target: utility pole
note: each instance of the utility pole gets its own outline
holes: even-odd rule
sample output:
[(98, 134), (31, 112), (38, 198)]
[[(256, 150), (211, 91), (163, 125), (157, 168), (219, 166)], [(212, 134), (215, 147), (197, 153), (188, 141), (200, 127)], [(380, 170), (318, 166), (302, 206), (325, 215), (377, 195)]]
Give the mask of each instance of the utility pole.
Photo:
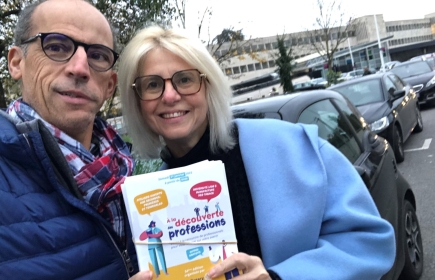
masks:
[(354, 69), (354, 64), (355, 66), (354, 61), (352, 51), (350, 43), (349, 37), (347, 37), (348, 45), (349, 52), (351, 57), (352, 69), (353, 71)]
[(382, 72), (385, 72), (384, 63), (382, 47), (379, 35), (379, 33), (377, 21), (376, 15), (373, 15), (374, 17), (375, 24), (377, 36), (379, 52), (381, 61), (381, 66)]

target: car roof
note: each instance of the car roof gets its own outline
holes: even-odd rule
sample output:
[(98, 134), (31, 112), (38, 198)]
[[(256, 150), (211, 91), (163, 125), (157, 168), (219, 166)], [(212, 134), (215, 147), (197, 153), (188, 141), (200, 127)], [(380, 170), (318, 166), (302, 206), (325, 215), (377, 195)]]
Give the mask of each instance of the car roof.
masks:
[(234, 114), (246, 112), (278, 112), (286, 104), (290, 102), (295, 104), (296, 107), (299, 104), (311, 103), (328, 98), (334, 98), (343, 99), (343, 96), (337, 92), (327, 89), (321, 89), (319, 90), (314, 90), (295, 93), (270, 97), (233, 105), (231, 107)]
[(405, 66), (406, 65), (419, 63), (423, 62), (428, 63), (427, 61), (423, 60), (414, 60), (412, 61), (406, 61), (401, 63), (394, 67), (394, 68), (399, 67)]

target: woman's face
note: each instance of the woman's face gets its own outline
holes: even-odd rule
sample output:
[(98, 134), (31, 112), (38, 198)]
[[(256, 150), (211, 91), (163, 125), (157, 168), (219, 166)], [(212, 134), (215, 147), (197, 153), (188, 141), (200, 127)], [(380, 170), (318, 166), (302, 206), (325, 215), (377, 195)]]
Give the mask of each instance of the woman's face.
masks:
[[(206, 98), (205, 79), (202, 79), (202, 84), (198, 93), (187, 95), (180, 95), (174, 88), (170, 80), (166, 80), (163, 94), (157, 99), (148, 101), (140, 100), (141, 112), (144, 120), (154, 132), (163, 137), (171, 153), (176, 157), (180, 157), (184, 155), (194, 147), (201, 137), (206, 129), (208, 122), (207, 118), (208, 104)], [(171, 78), (176, 72), (195, 68), (176, 55), (162, 48), (152, 50), (148, 53), (140, 66), (140, 70), (139, 76), (157, 75), (165, 79)]]

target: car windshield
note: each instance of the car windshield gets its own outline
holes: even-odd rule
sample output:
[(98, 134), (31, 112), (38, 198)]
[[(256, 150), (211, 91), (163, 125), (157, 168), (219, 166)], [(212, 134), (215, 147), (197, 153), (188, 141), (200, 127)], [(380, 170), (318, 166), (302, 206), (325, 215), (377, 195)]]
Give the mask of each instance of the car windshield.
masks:
[(337, 91), (348, 98), (355, 106), (360, 106), (368, 104), (373, 103), (384, 101), (384, 97), (380, 81), (379, 79), (371, 79), (373, 80), (360, 81), (360, 82), (336, 87), (334, 90)]
[(419, 61), (417, 62), (408, 64), (404, 64), (398, 65), (391, 69), (391, 71), (397, 75), (402, 78), (408, 78), (408, 77), (420, 75), (425, 73), (432, 72), (432, 70), (428, 63), (425, 61)]

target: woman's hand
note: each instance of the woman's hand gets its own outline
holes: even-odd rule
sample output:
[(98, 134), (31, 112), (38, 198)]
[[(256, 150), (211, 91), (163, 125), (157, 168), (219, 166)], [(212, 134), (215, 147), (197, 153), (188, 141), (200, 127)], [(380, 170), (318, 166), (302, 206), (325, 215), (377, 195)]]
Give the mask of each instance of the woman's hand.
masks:
[(228, 272), (236, 268), (239, 270), (243, 271), (243, 274), (232, 279), (243, 280), (272, 280), (265, 268), (263, 264), (261, 259), (255, 256), (251, 256), (244, 253), (237, 253), (227, 258), (227, 259), (213, 267), (208, 273), (208, 277), (215, 278), (222, 275), (226, 272)]
[(134, 275), (133, 277), (129, 278), (129, 280), (152, 280), (153, 274), (151, 271), (141, 271)]

